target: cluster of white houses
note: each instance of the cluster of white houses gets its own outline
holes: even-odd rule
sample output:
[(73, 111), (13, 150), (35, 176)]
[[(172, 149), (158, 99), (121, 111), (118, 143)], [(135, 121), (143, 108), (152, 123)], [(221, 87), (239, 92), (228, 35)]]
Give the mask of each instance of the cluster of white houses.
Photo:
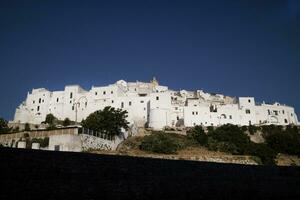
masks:
[(191, 91), (182, 90), (176, 91), (168, 89), (168, 87), (159, 85), (155, 78), (150, 83), (135, 81), (137, 82), (128, 82), (120, 80), (113, 84), (101, 87), (92, 87), (88, 92), (77, 85), (70, 85), (65, 87), (64, 91), (55, 91), (51, 92), (44, 88), (34, 89), (28, 94), (26, 99), (16, 110), (14, 118), (14, 123), (24, 123), (39, 124), (44, 121), (47, 114), (51, 113), (62, 121), (66, 118), (79, 122), (84, 119), (91, 113), (102, 109), (107, 106), (123, 109), (128, 111), (128, 121), (137, 125), (142, 126), (146, 125), (157, 130), (167, 127), (176, 127), (180, 126), (191, 127), (196, 125), (211, 126), (217, 126), (229, 123), (239, 125), (265, 125), (274, 124), (278, 125), (299, 124), (293, 107), (282, 105), (278, 103), (270, 104), (263, 103), (258, 105), (253, 97), (241, 97), (237, 99), (219, 94), (206, 93), (201, 90)]

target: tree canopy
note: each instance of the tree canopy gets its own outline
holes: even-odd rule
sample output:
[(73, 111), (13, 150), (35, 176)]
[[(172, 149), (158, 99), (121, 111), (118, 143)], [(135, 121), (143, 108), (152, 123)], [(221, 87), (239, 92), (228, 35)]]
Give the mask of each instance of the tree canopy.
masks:
[(130, 123), (126, 120), (127, 114), (128, 113), (126, 110), (116, 109), (112, 107), (108, 106), (103, 109), (104, 110), (99, 110), (95, 112), (90, 114), (86, 119), (81, 122), (82, 126), (89, 129), (113, 136), (121, 133), (121, 129), (124, 128), (126, 131), (128, 128), (128, 124)]
[(4, 134), (9, 133), (10, 129), (8, 126), (8, 122), (4, 119), (0, 117), (0, 134)]

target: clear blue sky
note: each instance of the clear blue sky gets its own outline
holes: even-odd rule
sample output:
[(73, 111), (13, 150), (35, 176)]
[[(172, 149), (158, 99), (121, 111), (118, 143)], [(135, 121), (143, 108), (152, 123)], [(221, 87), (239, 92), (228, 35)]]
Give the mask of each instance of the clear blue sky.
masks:
[(209, 92), (215, 92), (233, 96), (254, 96), (258, 101), (279, 102), (294, 106), (299, 114), (300, 104), (300, 1), (296, 0), (266, 1), (261, 0), (193, 1), (182, 0), (158, 1), (95, 1), (89, 0), (81, 1), (45, 0), (27, 1), (0, 0), (0, 67), (1, 71), (0, 86), (1, 91), (0, 106), (0, 116), (11, 120), (16, 107), (26, 98), (27, 92), (34, 88), (43, 87), (53, 90), (62, 90), (66, 84), (79, 84), (88, 89), (93, 85), (106, 85), (121, 79), (129, 81), (148, 81), (155, 75), (160, 83), (174, 89), (203, 89)]

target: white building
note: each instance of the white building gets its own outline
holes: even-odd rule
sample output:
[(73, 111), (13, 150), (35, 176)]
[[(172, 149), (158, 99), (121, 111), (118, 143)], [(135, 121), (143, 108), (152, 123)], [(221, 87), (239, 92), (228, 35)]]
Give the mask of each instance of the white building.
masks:
[(241, 97), (237, 99), (219, 94), (206, 93), (201, 90), (193, 91), (182, 90), (178, 91), (169, 90), (168, 87), (159, 85), (155, 78), (150, 83), (140, 82), (127, 82), (120, 80), (113, 84), (101, 87), (92, 87), (88, 92), (77, 85), (66, 86), (64, 91), (55, 91), (51, 92), (44, 88), (34, 89), (28, 94), (26, 99), (16, 110), (13, 123), (27, 123), (38, 124), (45, 120), (46, 115), (51, 113), (62, 121), (66, 118), (79, 122), (90, 114), (107, 106), (124, 109), (128, 111), (128, 121), (142, 127), (147, 124), (154, 129), (161, 129), (167, 126), (170, 127), (182, 126), (191, 127), (196, 125), (211, 126), (216, 126), (229, 123), (239, 125), (263, 125), (274, 124), (279, 125), (298, 124), (297, 117), (293, 107), (282, 105), (278, 103), (270, 104), (256, 104), (254, 97)]

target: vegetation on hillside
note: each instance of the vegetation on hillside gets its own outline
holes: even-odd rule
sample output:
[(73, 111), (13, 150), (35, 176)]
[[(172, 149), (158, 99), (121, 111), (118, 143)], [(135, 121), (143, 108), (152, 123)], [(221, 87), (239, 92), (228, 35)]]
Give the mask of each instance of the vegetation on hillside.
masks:
[(7, 120), (4, 119), (0, 117), (0, 134), (5, 134), (9, 133), (11, 129), (8, 127), (8, 123)]
[[(271, 165), (275, 164), (275, 160), (278, 153), (282, 153), (300, 156), (300, 136), (299, 129), (295, 126), (287, 126), (285, 130), (280, 126), (273, 126), (275, 125), (261, 127), (249, 126), (250, 127), (245, 126), (241, 127), (234, 125), (227, 124), (216, 128), (208, 127), (206, 133), (201, 126), (196, 126), (188, 131), (187, 136), (178, 135), (161, 132), (154, 132), (149, 136), (143, 137), (140, 147), (141, 150), (167, 154), (171, 153), (175, 153), (179, 150), (196, 145), (204, 147), (209, 150), (229, 153), (235, 155), (249, 155), (259, 164)], [(251, 141), (248, 134), (253, 135), (258, 131), (262, 131), (265, 139), (265, 143), (255, 143)]]

